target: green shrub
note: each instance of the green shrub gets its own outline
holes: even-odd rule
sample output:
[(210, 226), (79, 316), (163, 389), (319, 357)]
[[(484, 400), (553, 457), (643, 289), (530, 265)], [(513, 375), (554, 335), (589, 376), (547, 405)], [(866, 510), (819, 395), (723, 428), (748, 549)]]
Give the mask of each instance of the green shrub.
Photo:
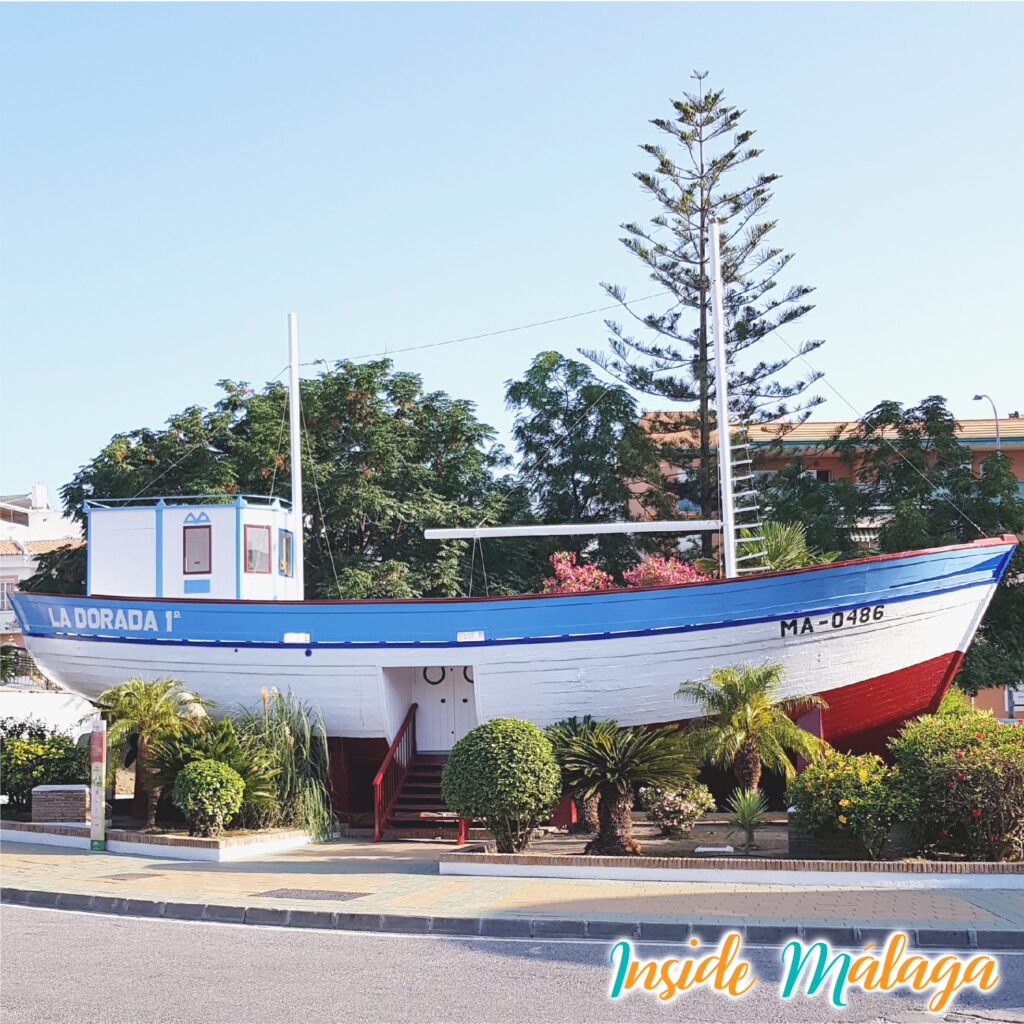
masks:
[(226, 823), (241, 807), (245, 787), (241, 776), (231, 766), (212, 760), (200, 760), (188, 764), (178, 773), (173, 789), (173, 801), (183, 812), (189, 827), (189, 834), (193, 836), (210, 837), (220, 835)]
[(30, 807), (32, 787), (40, 785), (82, 784), (88, 781), (88, 748), (78, 746), (69, 736), (58, 734), (40, 740), (4, 739), (0, 746), (0, 788), (8, 796), (11, 809), (21, 811)]
[(895, 774), (879, 756), (871, 754), (853, 755), (830, 750), (804, 769), (792, 782), (787, 793), (787, 799), (794, 809), (794, 824), (803, 831), (816, 836), (848, 835), (862, 846), (868, 858), (877, 859), (887, 839), (898, 810), (899, 795), (894, 784)]
[(942, 699), (936, 712), (939, 717), (959, 717), (979, 713), (977, 709), (973, 706), (970, 699), (964, 691), (954, 686), (949, 689)]
[(647, 810), (650, 820), (660, 827), (663, 835), (679, 838), (689, 833), (702, 815), (715, 810), (715, 801), (709, 789), (701, 783), (691, 782), (679, 788), (668, 790), (663, 790), (650, 787), (640, 788), (639, 795), (642, 806)]
[(889, 743), (899, 769), (898, 788), (901, 799), (901, 815), (909, 824), (915, 851), (926, 856), (950, 856), (978, 860), (1003, 860), (1024, 858), (1024, 728), (1000, 724), (990, 713), (975, 710), (971, 714), (948, 717), (928, 714), (908, 723)]
[(176, 734), (162, 734), (153, 741), (147, 755), (151, 773), (145, 779), (147, 787), (159, 789), (172, 789), (181, 770), (193, 761), (210, 760), (226, 764), (242, 776), (245, 786), (240, 817), (248, 827), (271, 827), (279, 822), (281, 815), (276, 785), (279, 772), (273, 753), (247, 735), (239, 736), (231, 720), (202, 718)]
[(561, 776), (550, 742), (535, 724), (512, 718), (491, 720), (475, 728), (455, 744), (442, 772), (442, 795), (447, 805), (458, 817), (483, 819), (495, 838), (499, 852), (517, 852), (526, 848), (536, 827), (547, 819), (561, 794)]

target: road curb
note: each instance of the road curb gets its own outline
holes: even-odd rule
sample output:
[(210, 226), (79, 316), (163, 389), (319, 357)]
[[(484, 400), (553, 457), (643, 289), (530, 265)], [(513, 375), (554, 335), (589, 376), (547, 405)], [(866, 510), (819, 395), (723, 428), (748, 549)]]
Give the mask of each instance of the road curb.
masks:
[[(626, 921), (514, 917), (463, 918), (339, 912), (293, 908), (246, 907), (237, 905), (164, 901), (2, 887), (0, 891), (0, 903), (123, 916), (295, 928), (305, 930), (345, 930), (454, 937), (520, 938), (607, 941), (625, 939), (674, 944), (696, 937), (706, 944), (714, 944), (725, 932), (738, 931), (749, 945), (779, 946), (796, 937), (806, 941), (825, 940), (835, 946), (854, 947), (877, 941), (887, 930), (876, 927), (797, 925), (792, 928), (773, 925), (738, 925), (728, 922)], [(906, 928), (911, 946), (922, 949), (1024, 951), (1024, 930), (961, 929), (947, 928)]]

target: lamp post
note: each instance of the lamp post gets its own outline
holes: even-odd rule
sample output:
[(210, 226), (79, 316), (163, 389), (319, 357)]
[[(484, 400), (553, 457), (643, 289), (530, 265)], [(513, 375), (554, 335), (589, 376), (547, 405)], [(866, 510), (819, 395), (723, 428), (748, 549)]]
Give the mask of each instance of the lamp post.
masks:
[(1001, 440), (998, 415), (994, 401), (988, 394), (977, 394), (973, 397), (975, 401), (986, 399), (989, 401), (992, 407), (996, 436), (996, 451), (1001, 451)]

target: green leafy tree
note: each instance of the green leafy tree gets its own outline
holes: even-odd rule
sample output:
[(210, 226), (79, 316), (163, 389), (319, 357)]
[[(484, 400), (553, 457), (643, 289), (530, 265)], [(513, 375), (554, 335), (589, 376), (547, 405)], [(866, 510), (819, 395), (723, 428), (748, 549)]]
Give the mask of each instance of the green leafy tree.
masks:
[[(137, 737), (136, 777), (145, 785), (151, 772), (150, 747), (158, 737), (179, 734), (194, 717), (203, 715), (211, 703), (187, 691), (180, 682), (172, 679), (149, 681), (135, 677), (100, 693), (94, 701), (102, 717), (108, 724), (108, 743), (113, 748), (120, 748), (133, 735)], [(146, 824), (148, 829), (155, 829), (160, 790), (158, 786), (146, 785)]]
[(620, 728), (614, 721), (594, 722), (591, 728), (579, 732), (568, 744), (562, 759), (564, 779), (572, 792), (580, 794), (582, 798), (599, 797), (599, 833), (584, 847), (587, 854), (622, 855), (639, 854), (642, 850), (632, 834), (632, 807), (635, 789), (648, 788), (666, 790), (680, 787), (694, 779), (695, 767), (682, 733), (672, 726), (650, 729)]
[(19, 590), (55, 594), (84, 594), (86, 587), (86, 546), (81, 545), (66, 545), (37, 555), (35, 572), (19, 584)]
[[(942, 396), (930, 396), (911, 408), (892, 401), (881, 402), (860, 421), (834, 438), (833, 448), (848, 465), (873, 507), (885, 517), (879, 540), (881, 551), (892, 552), (967, 542), (986, 536), (1024, 532), (1024, 507), (1008, 456), (1001, 451), (989, 454), (975, 473), (970, 450), (959, 442), (956, 421)], [(972, 694), (984, 686), (1016, 685), (1024, 676), (1024, 554), (1019, 546), (992, 600), (957, 677), (957, 684)]]
[(805, 462), (802, 456), (797, 456), (778, 471), (761, 477), (757, 483), (763, 510), (772, 520), (785, 523), (800, 523), (804, 528), (808, 545), (814, 549), (839, 552), (840, 557), (856, 557), (864, 553), (853, 537), (858, 524), (870, 511), (871, 499), (850, 480), (836, 479), (829, 483), (804, 475)]
[[(306, 521), (306, 586), (313, 597), (377, 597), (454, 596), (468, 589), (472, 568), (481, 587), (486, 570), (489, 590), (512, 593), (543, 574), (542, 560), (502, 546), (490, 551), (486, 566), (473, 567), (473, 554), (464, 541), (428, 542), (423, 537), (424, 527), (520, 521), (531, 516), (527, 499), (514, 482), (500, 477), (510, 460), (494, 441), (494, 430), (476, 418), (473, 403), (439, 392), (426, 392), (418, 375), (396, 371), (387, 359), (360, 364), (344, 361), (301, 383), (303, 419), (302, 444)], [(193, 406), (172, 417), (164, 429), (144, 428), (117, 435), (61, 490), (68, 512), (83, 521), (85, 499), (164, 495), (249, 493), (290, 497), (290, 466), (286, 426), (287, 390), (277, 382), (256, 390), (241, 382), (222, 381), (223, 397), (211, 410)], [(81, 592), (84, 587), (84, 551), (48, 559), (25, 589)]]
[(694, 701), (708, 720), (696, 724), (687, 731), (687, 739), (691, 749), (701, 762), (732, 769), (742, 790), (757, 790), (764, 765), (791, 780), (795, 774), (791, 752), (812, 761), (823, 750), (823, 741), (795, 724), (793, 718), (813, 708), (824, 708), (828, 706), (820, 696), (808, 694), (783, 698), (780, 691), (781, 665), (744, 665), (712, 669), (709, 681), (686, 681), (680, 685), (676, 695)]
[[(586, 365), (549, 350), (538, 354), (521, 380), (506, 382), (506, 404), (516, 414), (512, 434), (520, 456), (519, 475), (539, 520), (546, 523), (578, 523), (620, 521), (627, 516), (631, 499), (644, 511), (661, 518), (672, 514), (674, 500), (660, 487), (647, 482), (659, 480), (658, 448), (640, 424), (636, 403), (625, 387), (604, 385)], [(568, 548), (579, 553), (587, 546), (589, 560), (615, 573), (636, 563), (641, 552), (633, 538), (619, 535), (599, 537), (595, 542), (582, 538)], [(545, 556), (555, 551), (554, 541), (542, 550)], [(566, 548), (566, 539), (560, 537), (556, 547)]]
[[(812, 308), (806, 300), (812, 288), (781, 282), (792, 256), (771, 241), (776, 222), (765, 215), (778, 174), (749, 170), (763, 152), (751, 143), (755, 132), (741, 126), (743, 111), (726, 103), (722, 90), (705, 90), (705, 73), (694, 73), (699, 88), (674, 101), (672, 116), (651, 121), (666, 143), (641, 146), (654, 165), (634, 176), (659, 209), (647, 224), (623, 223), (623, 244), (642, 264), (651, 280), (670, 293), (670, 307), (662, 313), (637, 314), (627, 303), (625, 288), (610, 283), (605, 288), (637, 323), (637, 334), (610, 320), (610, 353), (585, 353), (624, 383), (681, 410), (651, 424), (660, 432), (676, 431), (677, 440), (665, 445), (663, 456), (671, 466), (697, 468), (679, 479), (679, 495), (693, 502), (705, 518), (713, 518), (717, 505), (716, 471), (710, 436), (716, 425), (710, 326), (710, 222), (716, 216), (722, 226), (722, 255), (731, 413), (740, 422), (806, 417), (819, 400), (807, 392), (820, 374), (784, 378), (793, 360), (816, 350), (822, 341), (806, 341), (788, 355), (758, 358), (751, 350), (775, 330), (795, 323)], [(704, 536), (704, 556), (711, 556), (711, 536)]]

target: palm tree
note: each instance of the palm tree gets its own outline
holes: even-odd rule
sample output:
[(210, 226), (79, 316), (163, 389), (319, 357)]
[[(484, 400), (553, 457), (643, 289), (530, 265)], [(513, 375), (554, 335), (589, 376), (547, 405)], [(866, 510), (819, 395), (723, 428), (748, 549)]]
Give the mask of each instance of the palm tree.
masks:
[(136, 777), (146, 785), (147, 799), (146, 828), (155, 829), (160, 787), (148, 785), (150, 746), (159, 735), (178, 735), (190, 720), (203, 715), (210, 703), (185, 690), (179, 681), (166, 679), (151, 682), (136, 677), (103, 691), (94, 702), (108, 726), (108, 741), (112, 747), (121, 746), (132, 734), (137, 737)]
[[(551, 743), (560, 766), (564, 768), (564, 758), (571, 741), (593, 726), (595, 720), (588, 714), (579, 719), (575, 716), (567, 718), (546, 727), (545, 734)], [(570, 791), (577, 813), (577, 822), (569, 826), (569, 832), (575, 834), (596, 834), (599, 826), (599, 798), (596, 794), (586, 799), (578, 792)]]
[[(745, 563), (748, 568), (755, 567), (773, 571), (801, 568), (835, 561), (840, 555), (839, 551), (821, 552), (808, 545), (805, 526), (801, 523), (782, 523), (768, 520), (758, 528), (763, 555), (760, 559), (751, 559)], [(754, 535), (750, 530), (740, 530), (741, 539), (751, 539)]]
[(640, 854), (639, 844), (632, 838), (632, 809), (634, 787), (675, 788), (690, 780), (695, 773), (695, 766), (682, 734), (672, 726), (648, 730), (618, 727), (614, 721), (597, 721), (569, 741), (563, 760), (563, 772), (571, 791), (585, 798), (599, 797), (598, 834), (585, 847), (585, 853), (619, 855)]
[(792, 718), (814, 708), (826, 708), (827, 704), (821, 697), (812, 694), (798, 695), (782, 699), (780, 692), (781, 665), (740, 665), (711, 670), (710, 681), (687, 681), (680, 685), (676, 695), (694, 699), (710, 720), (696, 725), (687, 731), (687, 740), (694, 755), (704, 763), (710, 762), (721, 768), (732, 767), (741, 789), (758, 789), (763, 766), (781, 773), (789, 782), (796, 773), (789, 751), (812, 761), (824, 748), (824, 741), (796, 725)]

